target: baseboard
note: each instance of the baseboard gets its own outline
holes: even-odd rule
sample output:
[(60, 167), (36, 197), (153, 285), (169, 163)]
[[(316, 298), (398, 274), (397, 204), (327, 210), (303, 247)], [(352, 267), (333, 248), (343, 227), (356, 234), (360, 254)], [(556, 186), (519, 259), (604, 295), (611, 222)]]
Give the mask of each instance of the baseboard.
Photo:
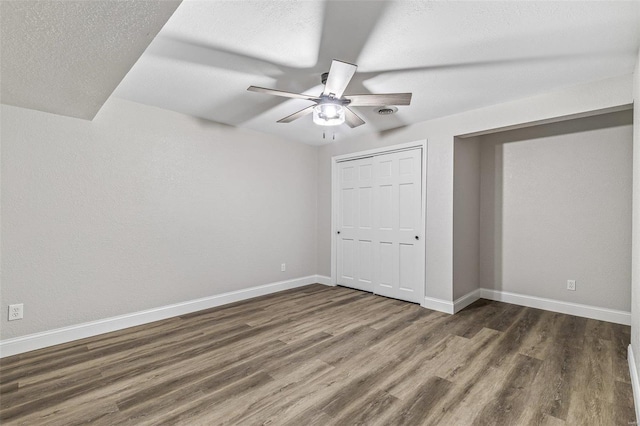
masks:
[(481, 288), (480, 293), (480, 297), (486, 299), (514, 304), (583, 317), (626, 325), (631, 325), (631, 313), (629, 312), (610, 309), (593, 306), (555, 300), (520, 294)]
[(638, 376), (638, 372), (636, 366), (632, 345), (628, 345), (628, 361), (632, 387), (634, 403), (636, 415), (636, 422), (640, 421), (640, 382)]
[(626, 325), (630, 325), (631, 320), (631, 316), (630, 312), (616, 310), (537, 297), (514, 293), (481, 288), (473, 291), (453, 301), (453, 302), (441, 299), (426, 297), (422, 306), (426, 308), (450, 314), (454, 314), (460, 311), (472, 303), (481, 298), (551, 311), (615, 323)]
[(198, 299), (104, 319), (47, 331), (0, 341), (0, 358), (14, 355), (30, 351), (123, 329), (219, 306), (239, 301), (311, 284), (318, 283), (325, 284), (328, 277), (313, 275), (305, 277), (272, 283)]
[[(0, 358), (9, 356), (123, 329), (222, 305), (315, 283), (332, 286), (331, 278), (323, 275), (312, 275), (305, 277), (272, 283), (185, 302), (71, 326), (0, 341)], [(480, 298), (505, 302), (519, 305), (579, 316), (626, 325), (630, 325), (631, 314), (627, 312), (542, 298), (531, 296), (482, 288), (469, 293), (452, 302), (442, 299), (425, 297), (423, 307), (453, 315)], [(637, 394), (634, 387), (634, 396)], [(637, 374), (635, 378), (637, 385)]]
[(433, 298), (429, 297), (425, 297), (423, 302), (422, 307), (433, 310), (450, 314), (453, 314), (455, 308), (453, 302), (442, 299)]
[(316, 283), (317, 283), (329, 286), (334, 286), (336, 285), (332, 283), (332, 281), (331, 277), (327, 276), (320, 275), (316, 275)]
[(477, 289), (457, 299), (453, 302), (454, 308), (454, 313), (457, 313), (469, 305), (481, 298), (481, 289)]

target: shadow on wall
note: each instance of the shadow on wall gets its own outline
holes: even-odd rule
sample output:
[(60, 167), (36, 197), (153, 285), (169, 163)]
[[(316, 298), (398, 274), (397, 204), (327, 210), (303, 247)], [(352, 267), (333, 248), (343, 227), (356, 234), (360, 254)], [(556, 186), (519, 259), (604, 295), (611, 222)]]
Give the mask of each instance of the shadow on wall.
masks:
[[(631, 177), (632, 111), (613, 113), (491, 134), (478, 137), (480, 164), (478, 178), (480, 182), (479, 223), (479, 287), (628, 311), (630, 295), (631, 229)], [(577, 291), (566, 291), (567, 279), (577, 280)]]

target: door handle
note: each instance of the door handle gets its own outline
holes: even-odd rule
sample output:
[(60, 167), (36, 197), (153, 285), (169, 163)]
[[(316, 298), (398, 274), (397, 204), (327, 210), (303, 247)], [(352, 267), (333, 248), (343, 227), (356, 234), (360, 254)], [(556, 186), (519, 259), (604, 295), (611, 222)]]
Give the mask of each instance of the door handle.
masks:
[(416, 235), (415, 238), (417, 240), (419, 240), (419, 236)]
[(337, 234), (340, 234), (342, 232), (338, 231), (337, 230)]

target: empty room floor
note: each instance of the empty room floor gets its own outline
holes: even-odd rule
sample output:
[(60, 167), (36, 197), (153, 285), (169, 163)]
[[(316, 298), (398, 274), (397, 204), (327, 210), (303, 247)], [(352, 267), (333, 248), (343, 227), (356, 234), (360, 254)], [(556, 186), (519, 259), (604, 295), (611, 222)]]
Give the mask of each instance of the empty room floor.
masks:
[(91, 422), (98, 425), (133, 424), (350, 425), (490, 424), (509, 425), (625, 425), (636, 421), (626, 355), (630, 327), (481, 299), (453, 317), (411, 304), (345, 288), (312, 285), (7, 358), (1, 360), (0, 375), (1, 384), (0, 420), (3, 424), (66, 425)]

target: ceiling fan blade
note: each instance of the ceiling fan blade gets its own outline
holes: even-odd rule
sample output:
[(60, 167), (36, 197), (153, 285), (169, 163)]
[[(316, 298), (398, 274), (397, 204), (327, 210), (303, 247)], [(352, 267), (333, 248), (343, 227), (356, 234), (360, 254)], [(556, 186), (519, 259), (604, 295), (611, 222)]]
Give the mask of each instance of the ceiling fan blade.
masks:
[(281, 119), (276, 122), (280, 123), (288, 123), (293, 121), (297, 119), (312, 113), (313, 109), (316, 105), (312, 105), (310, 106), (290, 115)]
[(316, 63), (323, 64), (330, 63), (333, 58), (337, 58), (354, 63), (360, 56), (382, 18), (386, 16), (387, 10), (395, 7), (388, 1), (324, 1), (324, 5), (320, 43)]
[(377, 106), (400, 105), (410, 105), (412, 93), (391, 93), (389, 94), (370, 94), (350, 95), (346, 95), (344, 99), (350, 100), (349, 106)]
[(265, 88), (254, 86), (249, 86), (247, 90), (255, 92), (262, 93), (284, 97), (299, 99), (311, 100), (314, 101), (319, 99), (313, 96), (283, 91), (272, 89)]
[(345, 111), (345, 121), (349, 127), (353, 128), (359, 126), (366, 123), (365, 122), (365, 121), (360, 118), (354, 111), (347, 107), (344, 107)]
[(355, 65), (333, 59), (328, 75), (323, 94), (328, 96), (332, 94), (337, 98), (341, 98), (346, 88), (356, 71), (357, 66)]

